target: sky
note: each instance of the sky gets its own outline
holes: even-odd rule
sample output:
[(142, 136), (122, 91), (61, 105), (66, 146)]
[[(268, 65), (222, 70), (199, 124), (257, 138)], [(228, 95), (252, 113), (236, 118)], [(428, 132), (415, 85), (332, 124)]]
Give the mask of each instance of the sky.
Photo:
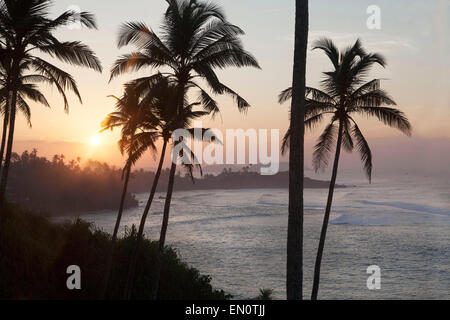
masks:
[[(450, 87), (448, 78), (449, 70), (449, 24), (450, 0), (417, 1), (413, 0), (310, 0), (310, 43), (321, 37), (329, 37), (340, 47), (351, 45), (359, 37), (368, 51), (383, 53), (389, 62), (387, 68), (375, 67), (369, 78), (383, 78), (382, 87), (388, 91), (413, 124), (413, 136), (409, 138), (375, 120), (359, 119), (362, 130), (372, 147), (376, 171), (394, 171), (400, 168), (417, 172), (430, 170), (450, 172)], [(97, 136), (101, 121), (114, 109), (114, 102), (108, 95), (121, 95), (123, 83), (139, 76), (151, 74), (152, 69), (119, 77), (108, 84), (110, 67), (119, 55), (128, 52), (131, 48), (118, 49), (116, 45), (117, 32), (121, 23), (129, 21), (142, 21), (158, 31), (166, 4), (163, 0), (94, 1), (88, 0), (57, 0), (52, 9), (52, 15), (56, 16), (73, 5), (96, 15), (99, 30), (73, 30), (65, 28), (56, 34), (63, 40), (81, 40), (94, 50), (102, 62), (104, 69), (102, 74), (89, 70), (65, 65), (55, 61), (56, 65), (71, 73), (77, 81), (83, 100), (82, 106), (71, 93), (69, 114), (64, 113), (62, 100), (55, 89), (42, 88), (53, 109), (32, 104), (32, 129), (28, 127), (23, 117), (19, 117), (14, 148), (16, 152), (37, 148), (40, 155), (50, 157), (55, 154), (65, 154), (67, 158), (95, 159), (119, 166), (124, 162), (117, 148), (118, 132), (100, 134), (101, 143), (96, 147), (91, 144), (92, 137)], [(218, 72), (220, 79), (248, 100), (252, 106), (246, 114), (239, 113), (229, 97), (218, 97), (222, 112), (221, 117), (203, 120), (205, 127), (221, 129), (279, 129), (282, 135), (287, 129), (289, 122), (289, 104), (281, 106), (277, 103), (277, 95), (292, 83), (293, 44), (295, 0), (224, 0), (216, 2), (224, 8), (229, 21), (241, 27), (247, 33), (242, 39), (246, 48), (258, 59), (262, 69), (230, 69)], [(307, 86), (320, 87), (321, 73), (332, 67), (322, 52), (308, 50)], [(377, 5), (381, 10), (381, 30), (370, 30), (367, 26), (367, 7)], [(323, 128), (319, 127), (306, 135), (306, 163), (310, 163), (314, 143)], [(357, 155), (346, 156), (342, 167), (357, 170), (364, 176)], [(155, 168), (155, 160), (148, 154), (136, 166), (144, 168)]]

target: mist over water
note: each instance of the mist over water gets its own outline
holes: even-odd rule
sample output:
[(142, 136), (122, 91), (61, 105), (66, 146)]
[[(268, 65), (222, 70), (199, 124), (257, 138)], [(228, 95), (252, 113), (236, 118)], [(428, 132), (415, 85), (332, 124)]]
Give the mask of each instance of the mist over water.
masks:
[[(353, 187), (336, 190), (322, 267), (321, 287), (319, 297), (325, 299), (450, 299), (450, 211), (449, 180), (444, 177), (391, 176), (375, 180), (372, 185), (361, 179), (343, 179), (339, 182)], [(284, 300), (288, 190), (284, 189), (265, 190), (227, 190), (176, 192), (174, 197), (166, 243), (176, 248), (183, 260), (201, 271), (212, 276), (214, 286), (231, 294), (237, 299), (247, 299), (256, 297), (260, 288), (274, 288), (275, 298)], [(305, 296), (309, 298), (312, 283), (314, 262), (327, 194), (327, 190), (305, 190)], [(164, 202), (164, 194), (157, 194), (147, 225), (146, 235), (153, 239), (158, 239)], [(117, 212), (105, 211), (81, 217), (107, 232), (112, 232)], [(123, 226), (138, 225), (148, 194), (139, 194), (140, 207), (129, 210), (124, 214)], [(378, 265), (381, 269), (381, 290), (369, 291), (366, 285), (368, 275), (366, 271), (369, 265)]]

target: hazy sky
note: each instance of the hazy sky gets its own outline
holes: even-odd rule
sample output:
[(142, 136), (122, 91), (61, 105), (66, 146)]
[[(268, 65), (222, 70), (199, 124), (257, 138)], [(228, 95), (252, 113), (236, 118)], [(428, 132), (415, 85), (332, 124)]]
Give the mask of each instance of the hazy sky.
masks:
[[(374, 68), (370, 76), (388, 79), (381, 84), (394, 98), (401, 109), (407, 114), (414, 126), (414, 137), (408, 138), (376, 121), (361, 120), (363, 131), (373, 147), (376, 167), (393, 169), (404, 166), (416, 171), (425, 165), (430, 169), (446, 169), (450, 160), (450, 134), (449, 41), (449, 17), (450, 4), (448, 0), (423, 1), (409, 0), (386, 1), (374, 0), (310, 0), (310, 43), (323, 35), (332, 38), (340, 47), (350, 45), (359, 37), (368, 50), (383, 53), (388, 59), (388, 68)], [(73, 4), (96, 15), (99, 27), (99, 31), (81, 30), (63, 30), (58, 35), (65, 40), (82, 40), (96, 52), (103, 64), (104, 74), (56, 63), (76, 77), (84, 102), (83, 106), (71, 95), (71, 107), (69, 116), (64, 113), (61, 98), (54, 89), (44, 89), (53, 109), (49, 110), (33, 104), (33, 128), (29, 129), (21, 116), (18, 121), (15, 148), (18, 152), (36, 147), (41, 155), (50, 156), (56, 153), (64, 153), (69, 158), (92, 158), (120, 165), (123, 161), (117, 149), (117, 133), (102, 134), (102, 144), (95, 148), (90, 145), (91, 138), (97, 134), (100, 123), (106, 114), (114, 110), (114, 103), (107, 95), (120, 95), (122, 83), (141, 74), (150, 74), (151, 70), (116, 79), (108, 85), (109, 69), (119, 54), (129, 52), (131, 48), (117, 49), (116, 38), (118, 27), (122, 22), (139, 20), (145, 22), (157, 32), (166, 4), (163, 0), (98, 1), (84, 0), (57, 0), (53, 8), (55, 16)], [(245, 69), (232, 69), (218, 73), (223, 82), (241, 94), (253, 105), (246, 115), (239, 114), (229, 98), (218, 98), (222, 109), (222, 119), (204, 121), (206, 126), (220, 129), (233, 128), (278, 128), (284, 133), (288, 125), (288, 104), (281, 106), (277, 104), (277, 94), (290, 85), (292, 78), (294, 14), (294, 0), (226, 0), (217, 2), (223, 6), (230, 21), (242, 27), (246, 33), (243, 39), (246, 48), (256, 56), (263, 70)], [(322, 72), (330, 69), (330, 64), (321, 52), (309, 52), (307, 82), (308, 86), (319, 86)], [(368, 15), (366, 11), (369, 5), (377, 5), (381, 8), (382, 30), (369, 30), (366, 25)], [(320, 132), (320, 128), (307, 135), (307, 161), (309, 161), (313, 143)], [(142, 167), (154, 167), (152, 157), (146, 157), (138, 165)], [(347, 166), (360, 166), (356, 159), (348, 159)]]

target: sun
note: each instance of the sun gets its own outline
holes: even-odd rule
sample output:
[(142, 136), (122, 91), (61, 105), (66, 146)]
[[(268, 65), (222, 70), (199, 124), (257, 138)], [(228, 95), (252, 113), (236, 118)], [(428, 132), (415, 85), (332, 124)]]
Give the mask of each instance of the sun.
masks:
[(102, 142), (100, 137), (98, 136), (93, 136), (91, 139), (90, 144), (95, 147), (98, 147), (101, 143)]

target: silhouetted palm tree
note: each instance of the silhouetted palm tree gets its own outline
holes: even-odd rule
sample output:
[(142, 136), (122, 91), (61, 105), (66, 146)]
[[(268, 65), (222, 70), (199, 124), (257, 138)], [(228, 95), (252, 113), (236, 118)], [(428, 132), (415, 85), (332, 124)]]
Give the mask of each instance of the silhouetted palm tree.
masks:
[(304, 173), (304, 126), (303, 122), (305, 111), (305, 85), (309, 19), (308, 0), (296, 0), (295, 29), (295, 38), (294, 61), (292, 95), (293, 96), (290, 115), (290, 131), (294, 133), (290, 138), (291, 147), (289, 165), (289, 210), (287, 244), (286, 287), (287, 300), (301, 300), (303, 297), (303, 195)]
[[(178, 114), (176, 99), (177, 85), (169, 82), (167, 78), (163, 77), (159, 78), (152, 77), (137, 79), (132, 84), (145, 96), (144, 100), (152, 106), (151, 109), (159, 119), (158, 130), (160, 137), (163, 141), (158, 167), (155, 175), (149, 197), (141, 219), (138, 231), (136, 243), (132, 251), (128, 273), (125, 284), (124, 299), (130, 299), (132, 294), (134, 277), (139, 249), (142, 242), (146, 221), (156, 192), (164, 161), (168, 144), (173, 132), (179, 128), (180, 120)], [(189, 104), (186, 100), (183, 112), (183, 124), (184, 128), (189, 128), (193, 120), (209, 114), (209, 112), (199, 111), (194, 111), (193, 107), (201, 104), (197, 103)], [(189, 173), (192, 178), (192, 167), (188, 166)]]
[(8, 89), (10, 93), (10, 113), (8, 141), (0, 189), (0, 207), (4, 200), (12, 151), (16, 112), (18, 99), (18, 92), (22, 67), (32, 71), (40, 77), (35, 77), (35, 81), (51, 82), (63, 97), (66, 111), (68, 107), (68, 102), (64, 92), (68, 89), (73, 91), (81, 100), (74, 78), (67, 73), (41, 58), (41, 54), (47, 54), (64, 62), (93, 69), (101, 72), (101, 64), (93, 52), (85, 45), (78, 41), (68, 42), (60, 42), (55, 36), (54, 31), (76, 20), (88, 28), (96, 28), (94, 17), (90, 13), (82, 12), (67, 11), (54, 19), (48, 18), (51, 2), (50, 0), (0, 0), (0, 43), (5, 47), (10, 46), (11, 65), (8, 77)]
[[(371, 67), (376, 64), (386, 67), (385, 59), (382, 55), (374, 53), (367, 53), (363, 48), (359, 40), (353, 45), (340, 52), (332, 41), (328, 39), (321, 39), (315, 43), (314, 49), (322, 49), (334, 65), (334, 70), (324, 73), (325, 78), (322, 82), (323, 91), (313, 88), (307, 88), (306, 95), (306, 110), (305, 125), (310, 129), (322, 121), (325, 117), (330, 116), (331, 120), (320, 137), (314, 151), (313, 164), (316, 171), (322, 169), (328, 165), (328, 160), (334, 144), (336, 143), (335, 155), (328, 197), (315, 266), (312, 300), (316, 300), (318, 295), (321, 264), (337, 175), (341, 148), (351, 152), (356, 148), (360, 153), (368, 179), (371, 181), (372, 173), (372, 153), (369, 146), (354, 117), (356, 115), (374, 117), (388, 126), (396, 128), (407, 135), (411, 135), (411, 126), (404, 113), (397, 109), (388, 106), (395, 106), (396, 104), (384, 90), (380, 89), (380, 79), (375, 79), (365, 83), (367, 75)], [(280, 94), (280, 102), (284, 102), (292, 96), (292, 89), (288, 89)], [(288, 132), (284, 140), (283, 149), (287, 147), (291, 132)]]
[[(0, 150), (0, 178), (2, 169), (4, 153), (6, 144), (7, 132), (9, 121), (9, 112), (10, 106), (9, 104), (10, 92), (7, 85), (9, 71), (11, 66), (11, 61), (10, 56), (5, 50), (1, 56), (0, 63), (0, 111), (4, 118)], [(20, 83), (18, 86), (17, 103), (17, 107), (24, 115), (30, 127), (31, 127), (31, 110), (26, 100), (30, 100), (44, 105), (50, 107), (44, 95), (40, 93), (34, 84), (28, 82), (32, 81), (39, 77), (38, 75), (27, 75), (23, 76), (22, 73), (19, 79)], [(3, 49), (0, 45), (0, 51)]]
[[(214, 70), (218, 68), (251, 66), (259, 68), (257, 61), (252, 55), (244, 50), (239, 37), (243, 32), (240, 28), (227, 22), (221, 9), (213, 3), (208, 3), (191, 0), (167, 0), (168, 6), (162, 26), (162, 38), (158, 37), (151, 29), (141, 22), (124, 23), (120, 32), (118, 43), (119, 47), (131, 44), (137, 47), (137, 51), (120, 57), (116, 62), (111, 71), (111, 79), (130, 70), (136, 71), (146, 67), (169, 69), (164, 74), (169, 80), (177, 85), (177, 110), (180, 121), (178, 127), (183, 129), (182, 117), (185, 104), (185, 97), (190, 89), (197, 89), (203, 108), (214, 116), (220, 111), (216, 101), (194, 80), (203, 79), (215, 94), (230, 94), (237, 103), (239, 110), (244, 111), (249, 107), (248, 103), (235, 92), (220, 82)], [(170, 171), (169, 180), (160, 238), (160, 254), (164, 248), (177, 161), (173, 161)], [(160, 267), (161, 262), (157, 260), (156, 285), (159, 283)], [(154, 288), (153, 296), (156, 297), (157, 288)]]
[(156, 152), (155, 142), (158, 137), (158, 132), (156, 129), (159, 122), (158, 118), (154, 115), (151, 108), (141, 96), (134, 86), (130, 85), (126, 85), (124, 95), (120, 98), (113, 96), (116, 100), (116, 111), (108, 115), (101, 125), (102, 129), (101, 132), (121, 127), (121, 139), (119, 142), (119, 147), (122, 154), (127, 154), (127, 160), (124, 169), (124, 184), (117, 217), (112, 237), (112, 246), (108, 255), (105, 274), (101, 294), (101, 299), (105, 298), (110, 276), (117, 237), (121, 221), (125, 203), (132, 166), (137, 162), (144, 152), (150, 149), (154, 152)]

